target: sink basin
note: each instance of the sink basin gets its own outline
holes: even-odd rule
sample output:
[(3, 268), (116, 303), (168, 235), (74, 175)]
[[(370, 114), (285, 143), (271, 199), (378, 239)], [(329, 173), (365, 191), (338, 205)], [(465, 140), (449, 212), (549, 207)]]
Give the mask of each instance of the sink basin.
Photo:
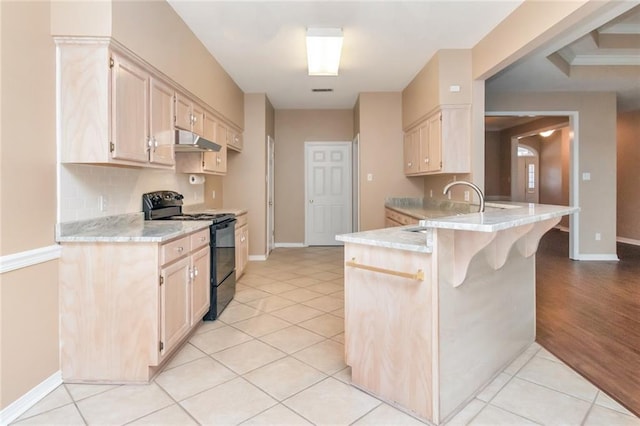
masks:
[(422, 233), (426, 234), (428, 232), (428, 228), (410, 228), (408, 229), (403, 229), (403, 231), (408, 232), (413, 232)]

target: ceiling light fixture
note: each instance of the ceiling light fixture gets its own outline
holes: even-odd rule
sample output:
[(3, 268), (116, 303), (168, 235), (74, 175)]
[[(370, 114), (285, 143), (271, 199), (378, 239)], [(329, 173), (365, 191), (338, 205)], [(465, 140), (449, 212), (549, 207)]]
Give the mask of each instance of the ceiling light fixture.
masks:
[(306, 37), (308, 68), (308, 75), (313, 76), (337, 76), (338, 72), (343, 41), (343, 34), (341, 28), (308, 28)]
[(547, 137), (548, 137), (554, 133), (554, 131), (553, 129), (551, 130), (544, 131), (539, 133), (539, 135), (546, 138)]

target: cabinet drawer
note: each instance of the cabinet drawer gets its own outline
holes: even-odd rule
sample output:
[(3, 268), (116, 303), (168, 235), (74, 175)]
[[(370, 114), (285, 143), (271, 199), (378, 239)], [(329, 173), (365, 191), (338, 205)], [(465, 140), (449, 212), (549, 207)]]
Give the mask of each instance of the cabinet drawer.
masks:
[(208, 228), (203, 230), (196, 232), (190, 235), (190, 246), (192, 251), (197, 249), (203, 246), (208, 244), (210, 240), (210, 231)]
[(185, 236), (185, 237), (169, 242), (165, 244), (160, 247), (160, 264), (163, 265), (173, 261), (189, 253), (190, 249), (190, 236)]
[(239, 228), (247, 224), (247, 214), (243, 214), (235, 217), (237, 221), (235, 227), (238, 228)]

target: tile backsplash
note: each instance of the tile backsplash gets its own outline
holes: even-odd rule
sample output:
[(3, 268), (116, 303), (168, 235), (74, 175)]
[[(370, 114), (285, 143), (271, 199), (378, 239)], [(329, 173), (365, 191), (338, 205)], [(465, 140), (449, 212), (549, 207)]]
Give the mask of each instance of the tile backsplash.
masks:
[(204, 203), (204, 184), (195, 185), (189, 184), (189, 175), (165, 170), (142, 169), (106, 166), (71, 164), (60, 164), (60, 177), (58, 222), (67, 222), (142, 211), (141, 197), (143, 193), (159, 190), (173, 190), (185, 195), (184, 204), (188, 205)]

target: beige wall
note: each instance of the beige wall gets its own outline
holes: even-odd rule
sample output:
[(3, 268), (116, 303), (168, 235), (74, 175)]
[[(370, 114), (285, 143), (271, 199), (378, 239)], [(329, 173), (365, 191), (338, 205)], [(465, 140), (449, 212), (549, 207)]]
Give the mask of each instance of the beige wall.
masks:
[[(384, 202), (387, 197), (418, 197), (423, 195), (423, 183), (421, 178), (407, 178), (403, 171), (402, 95), (399, 91), (389, 93), (361, 93), (359, 97), (360, 169), (360, 227), (362, 231), (384, 227)], [(367, 181), (367, 174), (372, 174), (373, 180)]]
[(305, 236), (305, 204), (304, 145), (304, 141), (351, 141), (354, 133), (352, 110), (279, 110), (275, 109), (275, 243), (303, 243)]
[(502, 196), (500, 184), (501, 180), (501, 170), (500, 166), (502, 151), (502, 146), (499, 131), (487, 131), (485, 134), (485, 188), (484, 192), (487, 197), (496, 196)]
[(640, 182), (640, 174), (637, 169), (640, 164), (640, 110), (618, 114), (617, 121), (617, 212), (617, 236), (640, 241), (640, 198), (639, 194)]
[(246, 94), (244, 102), (245, 106), (245, 116), (244, 147), (242, 153), (231, 152), (228, 156), (228, 174), (222, 179), (224, 195), (223, 206), (231, 208), (246, 208), (248, 212), (249, 234), (249, 251), (251, 255), (266, 255), (266, 182), (267, 150), (266, 139), (274, 127), (273, 118), (274, 114), (272, 106), (265, 94)]
[[(55, 57), (53, 43), (49, 33), (50, 11), (48, 2), (4, 2), (0, 3), (0, 49), (2, 68), (0, 79), (0, 203), (3, 207), (0, 219), (0, 256), (53, 245), (56, 216), (55, 82)], [(0, 409), (4, 408), (31, 389), (59, 370), (58, 339), (57, 260), (5, 273), (0, 276)]]
[[(404, 130), (415, 124), (440, 105), (449, 104), (472, 104), (471, 54), (471, 50), (463, 49), (444, 49), (438, 51), (402, 92), (402, 126)], [(460, 92), (449, 91), (452, 85), (460, 86)]]
[(111, 36), (198, 97), (223, 116), (241, 128), (244, 126), (244, 118), (243, 93), (228, 74), (211, 55), (166, 1), (103, 1), (97, 2), (57, 1), (52, 3), (51, 33), (55, 35), (100, 36)]
[[(580, 211), (579, 250), (580, 254), (608, 255), (616, 253), (616, 196), (615, 192), (616, 182), (615, 174), (616, 166), (616, 93), (567, 93), (561, 92), (545, 93), (499, 93), (487, 94), (486, 108), (490, 111), (574, 111), (578, 112), (579, 172), (591, 172), (591, 181), (580, 181), (578, 190)], [(602, 241), (595, 241), (595, 233), (601, 233)]]

